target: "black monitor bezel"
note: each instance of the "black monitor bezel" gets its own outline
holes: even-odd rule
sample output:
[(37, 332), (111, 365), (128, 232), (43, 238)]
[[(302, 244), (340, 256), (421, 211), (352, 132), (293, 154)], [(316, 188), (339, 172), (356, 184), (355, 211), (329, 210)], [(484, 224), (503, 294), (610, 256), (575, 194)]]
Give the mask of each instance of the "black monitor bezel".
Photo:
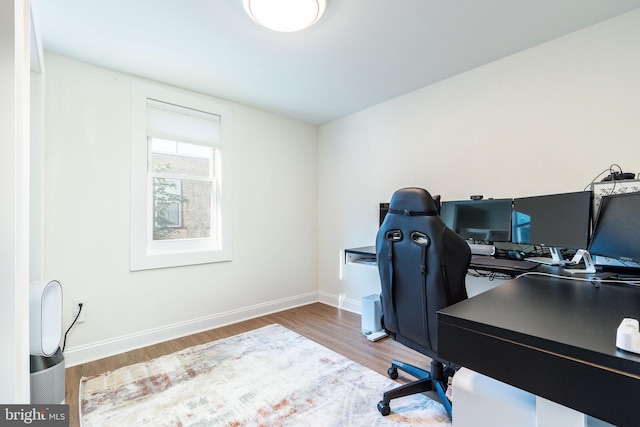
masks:
[[(467, 241), (492, 243), (497, 242), (510, 242), (511, 236), (512, 198), (489, 198), (491, 199), (471, 200), (445, 200), (441, 202), (441, 217), (447, 226)], [(507, 232), (507, 238), (491, 239), (476, 239), (455, 229), (445, 216), (447, 210), (449, 206), (456, 205), (475, 207), (482, 207), (490, 204), (504, 204), (508, 211), (508, 216), (505, 214), (504, 222), (505, 228), (501, 229)]]
[[(590, 244), (592, 215), (592, 204), (593, 196), (591, 191), (579, 191), (575, 192), (558, 193), (514, 198), (512, 213), (512, 244), (528, 245), (551, 248), (557, 248), (577, 250), (581, 249), (586, 250)], [(553, 199), (567, 199), (571, 197), (581, 197), (584, 199), (579, 201), (584, 203), (584, 211), (564, 212), (563, 217), (566, 218), (571, 213), (582, 215), (581, 221), (584, 228), (579, 243), (577, 240), (571, 241), (574, 237), (568, 238), (566, 234), (560, 238), (557, 235), (543, 240), (541, 237), (533, 238), (530, 236), (529, 240), (520, 240), (516, 238), (518, 234), (515, 229), (518, 225), (515, 219), (518, 211), (518, 204), (534, 202), (542, 205)], [(549, 215), (553, 216), (554, 212), (549, 210)], [(545, 235), (554, 234), (547, 232)]]
[[(638, 205), (640, 208), (640, 192), (625, 193), (606, 195), (602, 196), (599, 204), (598, 211), (593, 222), (594, 226), (592, 236), (589, 247), (589, 254), (618, 260), (622, 262), (627, 262), (640, 263), (640, 251), (639, 249), (637, 255), (629, 256), (622, 251), (622, 253), (608, 250), (601, 250), (597, 248), (599, 238), (601, 234), (606, 232), (602, 219), (606, 213), (605, 209), (610, 207), (610, 201), (615, 199), (622, 200), (628, 198), (638, 198)], [(640, 235), (640, 212), (630, 212), (626, 222), (622, 228), (620, 235), (629, 242), (626, 246), (614, 246), (618, 249), (622, 247), (631, 247), (640, 245), (640, 237), (634, 238), (630, 231), (637, 230)], [(613, 221), (609, 219), (609, 224), (620, 224), (620, 221)], [(634, 245), (635, 241), (639, 243)], [(631, 225), (629, 221), (633, 222)]]

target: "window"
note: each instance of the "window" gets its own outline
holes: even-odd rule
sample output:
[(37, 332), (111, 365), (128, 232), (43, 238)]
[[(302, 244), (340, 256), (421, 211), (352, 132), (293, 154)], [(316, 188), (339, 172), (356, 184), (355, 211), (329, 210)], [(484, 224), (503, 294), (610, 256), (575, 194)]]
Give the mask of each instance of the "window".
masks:
[(199, 95), (138, 82), (134, 82), (132, 90), (131, 187), (131, 243), (130, 266), (131, 271), (231, 260), (230, 181), (231, 149), (230, 144), (231, 115), (229, 108)]
[(183, 200), (189, 201), (189, 199), (184, 199), (181, 189), (182, 180), (177, 179), (158, 177), (153, 177), (154, 181), (153, 195), (154, 199), (154, 217), (153, 240), (159, 240), (177, 238), (178, 229), (183, 225), (182, 220), (182, 204)]

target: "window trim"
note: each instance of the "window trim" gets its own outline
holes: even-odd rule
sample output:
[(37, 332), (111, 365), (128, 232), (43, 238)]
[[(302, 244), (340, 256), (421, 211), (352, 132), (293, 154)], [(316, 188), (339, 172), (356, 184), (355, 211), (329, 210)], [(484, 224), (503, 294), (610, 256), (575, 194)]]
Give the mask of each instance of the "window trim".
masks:
[[(232, 153), (232, 121), (231, 108), (203, 95), (179, 89), (171, 88), (134, 80), (131, 87), (131, 136), (130, 147), (131, 153), (130, 178), (130, 270), (134, 271), (228, 261), (232, 259), (231, 177)], [(202, 239), (194, 239), (175, 241), (163, 241), (161, 245), (149, 245), (148, 232), (153, 221), (151, 211), (153, 202), (148, 196), (148, 181), (147, 170), (148, 152), (147, 129), (147, 98), (213, 114), (220, 116), (220, 155), (215, 166), (220, 168), (220, 178), (213, 181), (219, 198), (219, 207), (213, 227), (217, 227), (216, 233), (212, 228), (212, 236), (216, 235), (220, 236), (219, 248), (214, 248)]]

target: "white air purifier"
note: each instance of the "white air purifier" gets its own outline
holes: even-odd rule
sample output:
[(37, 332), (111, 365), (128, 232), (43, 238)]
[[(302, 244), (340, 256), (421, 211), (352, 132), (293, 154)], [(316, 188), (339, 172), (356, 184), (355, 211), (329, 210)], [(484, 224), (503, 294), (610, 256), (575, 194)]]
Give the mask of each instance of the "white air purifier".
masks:
[(373, 294), (362, 298), (361, 305), (361, 316), (362, 330), (363, 334), (368, 335), (382, 330), (381, 320), (382, 314), (381, 304), (379, 295)]
[(381, 322), (382, 316), (382, 312), (380, 296), (376, 294), (373, 294), (362, 298), (361, 312), (362, 328), (362, 332), (367, 338), (369, 340), (373, 342), (380, 340), (388, 336), (387, 332), (383, 330)]
[(30, 335), (30, 370), (31, 404), (62, 404), (65, 399), (65, 366), (63, 354), (59, 346), (62, 336), (62, 288), (59, 282), (55, 280), (50, 281), (40, 280), (30, 282), (30, 301), (29, 305)]

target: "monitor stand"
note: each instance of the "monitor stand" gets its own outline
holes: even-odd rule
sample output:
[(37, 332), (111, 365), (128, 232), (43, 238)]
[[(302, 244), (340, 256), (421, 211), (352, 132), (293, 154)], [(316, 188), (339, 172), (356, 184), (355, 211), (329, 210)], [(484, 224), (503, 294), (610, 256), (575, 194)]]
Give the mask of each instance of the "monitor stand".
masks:
[(572, 274), (579, 273), (596, 273), (596, 269), (593, 261), (588, 251), (580, 248), (570, 262), (570, 265), (574, 265), (580, 263), (581, 260), (584, 260), (585, 265), (585, 269), (565, 268), (564, 271)]
[(551, 257), (529, 257), (525, 258), (526, 261), (530, 261), (548, 265), (561, 265), (565, 263), (561, 256), (559, 248), (551, 247), (549, 249)]

